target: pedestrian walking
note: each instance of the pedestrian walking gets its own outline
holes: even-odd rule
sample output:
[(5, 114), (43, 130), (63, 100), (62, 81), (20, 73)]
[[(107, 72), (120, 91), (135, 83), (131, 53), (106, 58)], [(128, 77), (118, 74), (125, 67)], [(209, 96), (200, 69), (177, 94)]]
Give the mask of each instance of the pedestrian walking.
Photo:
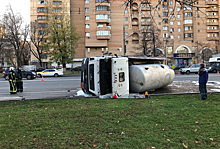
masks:
[(9, 80), (10, 90), (10, 94), (16, 94), (17, 93), (16, 88), (16, 82), (15, 77), (15, 73), (12, 67), (11, 69), (10, 67), (9, 72)]
[(23, 92), (23, 86), (22, 73), (20, 69), (21, 68), (17, 68), (16, 78), (16, 82), (17, 92)]
[(208, 70), (206, 69), (204, 64), (200, 64), (199, 73), (198, 72), (199, 76), (199, 90), (201, 94), (201, 98), (202, 97), (200, 100), (206, 100), (207, 98), (207, 91), (206, 84), (208, 81)]

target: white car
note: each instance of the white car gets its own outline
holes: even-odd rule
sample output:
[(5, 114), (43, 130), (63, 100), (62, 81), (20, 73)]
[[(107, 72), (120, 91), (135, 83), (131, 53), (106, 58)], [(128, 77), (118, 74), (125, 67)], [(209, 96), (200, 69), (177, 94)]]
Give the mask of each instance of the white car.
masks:
[(187, 68), (183, 68), (179, 69), (179, 70), (181, 74), (185, 74), (186, 72), (186, 74), (193, 73), (198, 73), (200, 66), (200, 64), (194, 64), (192, 65)]
[(37, 75), (41, 77), (42, 76), (55, 76), (53, 77), (63, 76), (63, 71), (61, 70), (51, 69), (47, 69), (41, 72), (37, 72)]

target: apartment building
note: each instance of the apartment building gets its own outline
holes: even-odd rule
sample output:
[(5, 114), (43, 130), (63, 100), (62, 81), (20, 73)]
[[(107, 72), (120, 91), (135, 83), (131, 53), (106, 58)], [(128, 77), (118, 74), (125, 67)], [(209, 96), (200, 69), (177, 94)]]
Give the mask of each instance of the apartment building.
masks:
[[(41, 42), (47, 42), (48, 36), (46, 33), (45, 29), (48, 27), (48, 20), (53, 19), (57, 21), (59, 24), (59, 21), (63, 15), (68, 16), (70, 16), (70, 1), (68, 0), (30, 0), (30, 8), (31, 26), (33, 29), (36, 25), (37, 31), (36, 36), (39, 36), (35, 39), (39, 38), (43, 38)], [(51, 67), (52, 62), (49, 59), (48, 52), (44, 52), (42, 56), (43, 67)], [(33, 54), (31, 56), (31, 63), (34, 64), (38, 64), (39, 62)], [(32, 43), (32, 48), (36, 50), (36, 48)]]
[[(159, 36), (161, 41), (160, 46), (156, 46), (157, 50), (160, 54), (157, 56), (167, 57), (170, 59), (168, 63), (189, 65), (193, 63), (206, 62), (211, 55), (219, 53), (219, 0), (200, 0), (194, 4), (194, 7), (181, 5), (172, 0), (163, 0), (159, 6), (157, 0), (146, 1), (136, 0), (130, 5), (123, 0), (70, 0), (70, 18), (73, 25), (77, 27), (77, 31), (81, 36), (78, 47), (76, 50), (75, 59), (79, 60), (85, 57), (96, 56), (100, 56), (104, 53), (110, 53), (120, 55), (132, 55), (143, 54), (143, 41), (149, 39), (146, 54), (149, 56), (153, 56), (154, 48), (151, 38), (143, 39), (143, 29), (149, 29), (147, 36), (152, 37), (152, 32), (149, 30), (153, 27), (158, 28)], [(43, 4), (39, 4), (39, 0), (32, 0), (31, 7), (32, 15), (36, 17), (41, 14), (37, 11), (40, 6), (41, 8)], [(30, 19), (33, 21), (36, 19)]]

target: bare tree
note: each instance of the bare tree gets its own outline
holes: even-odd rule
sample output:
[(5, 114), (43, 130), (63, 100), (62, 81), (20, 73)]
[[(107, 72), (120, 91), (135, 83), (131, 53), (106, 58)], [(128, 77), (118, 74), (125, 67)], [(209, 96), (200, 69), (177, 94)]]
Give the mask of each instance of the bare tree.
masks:
[(25, 47), (25, 45), (27, 42), (28, 35), (29, 31), (29, 26), (27, 25), (26, 24), (24, 28), (22, 28), (22, 23), (23, 23), (21, 15), (18, 13), (15, 14), (12, 9), (10, 5), (9, 6), (9, 11), (4, 14), (3, 23), (6, 29), (5, 39), (12, 45), (17, 63), (16, 66), (20, 67), (22, 64), (22, 55), (24, 51)]
[(143, 54), (146, 55), (151, 56), (153, 55), (154, 57), (158, 56), (159, 52), (159, 51), (156, 49), (161, 48), (162, 42), (159, 37), (160, 35), (160, 30), (151, 22), (149, 25), (142, 28), (141, 34), (142, 40), (141, 38), (142, 43), (141, 41), (141, 46), (143, 49)]
[[(39, 29), (38, 22), (36, 21), (31, 23), (31, 31), (30, 35), (31, 43), (29, 43), (30, 50), (33, 55), (37, 60), (38, 58), (39, 63), (41, 67), (43, 66), (42, 63), (42, 59), (43, 55), (49, 51), (48, 48), (48, 44), (46, 43), (48, 34), (47, 32), (47, 28), (41, 29)], [(34, 46), (33, 48), (31, 45), (31, 44)]]

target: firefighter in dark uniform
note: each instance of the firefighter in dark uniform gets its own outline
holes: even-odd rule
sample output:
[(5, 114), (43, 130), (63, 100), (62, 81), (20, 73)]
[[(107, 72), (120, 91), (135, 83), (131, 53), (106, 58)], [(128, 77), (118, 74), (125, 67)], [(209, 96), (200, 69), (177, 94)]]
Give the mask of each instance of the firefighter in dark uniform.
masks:
[(17, 68), (16, 78), (16, 82), (17, 92), (23, 92), (23, 86), (22, 73), (20, 69), (21, 68)]
[(10, 94), (16, 94), (17, 93), (16, 90), (16, 86), (15, 73), (12, 67), (11, 69), (10, 67), (9, 72), (9, 80), (10, 90)]

